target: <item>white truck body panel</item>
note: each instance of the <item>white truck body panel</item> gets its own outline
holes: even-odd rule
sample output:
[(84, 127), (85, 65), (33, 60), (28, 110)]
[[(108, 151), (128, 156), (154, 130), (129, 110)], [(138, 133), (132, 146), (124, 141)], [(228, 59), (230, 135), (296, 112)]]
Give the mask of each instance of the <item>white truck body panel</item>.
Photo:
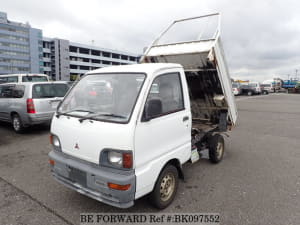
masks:
[[(184, 163), (191, 158), (191, 137), (190, 133), (191, 129), (191, 119), (184, 122), (181, 120), (186, 116), (191, 117), (190, 106), (188, 96), (189, 98), (184, 74), (181, 66), (177, 65), (177, 67), (172, 69), (165, 69), (155, 73), (153, 75), (149, 81), (145, 94), (149, 92), (153, 81), (157, 77), (163, 74), (175, 72), (181, 71), (181, 76), (183, 87), (185, 109), (181, 111), (153, 119), (147, 122), (141, 122), (141, 114), (139, 119), (138, 117), (134, 138), (135, 144), (135, 171), (137, 179), (136, 182), (136, 199), (152, 191), (154, 186), (154, 182), (158, 176), (165, 163), (174, 158), (179, 160), (182, 165)], [(146, 103), (144, 102), (142, 106)]]

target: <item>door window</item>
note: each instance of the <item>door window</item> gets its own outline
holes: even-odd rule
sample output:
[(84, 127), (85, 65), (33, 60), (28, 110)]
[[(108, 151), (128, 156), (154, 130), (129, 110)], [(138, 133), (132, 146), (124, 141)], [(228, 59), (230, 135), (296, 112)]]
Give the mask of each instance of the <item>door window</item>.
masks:
[(147, 98), (146, 105), (146, 109), (151, 103), (149, 102), (153, 101), (160, 102), (161, 107), (155, 107), (155, 110), (157, 110), (160, 112), (155, 113), (156, 117), (180, 111), (184, 109), (184, 104), (183, 97), (182, 86), (179, 73), (169, 73), (162, 75), (158, 76), (153, 82), (149, 93)]

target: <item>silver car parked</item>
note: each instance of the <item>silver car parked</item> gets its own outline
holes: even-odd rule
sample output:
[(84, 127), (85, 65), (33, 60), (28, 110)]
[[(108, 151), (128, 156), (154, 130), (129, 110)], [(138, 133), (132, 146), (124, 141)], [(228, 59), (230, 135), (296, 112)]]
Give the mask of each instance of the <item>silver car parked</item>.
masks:
[(21, 133), (27, 127), (35, 124), (50, 123), (54, 112), (56, 109), (60, 101), (62, 100), (69, 88), (67, 82), (26, 82), (22, 83), (0, 84), (0, 120), (12, 123), (14, 129), (17, 133)]

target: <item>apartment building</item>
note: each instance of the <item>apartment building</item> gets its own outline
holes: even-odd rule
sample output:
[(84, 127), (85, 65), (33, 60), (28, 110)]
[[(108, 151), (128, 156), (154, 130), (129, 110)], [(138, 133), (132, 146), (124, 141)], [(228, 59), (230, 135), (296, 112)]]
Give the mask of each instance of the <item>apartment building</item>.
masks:
[(58, 38), (48, 38), (42, 36), (42, 30), (33, 28), (27, 23), (21, 23), (8, 20), (6, 12), (0, 12), (0, 74), (23, 73), (43, 73), (48, 75), (54, 80), (63, 80), (67, 81), (71, 80), (75, 80), (77, 76), (85, 73), (90, 70), (112, 65), (120, 65), (137, 63), (138, 59), (138, 55), (126, 52), (98, 47), (90, 45), (81, 44)]
[(56, 38), (49, 38), (43, 37), (43, 51), (44, 73), (50, 76), (54, 80), (75, 80), (79, 76), (87, 72), (87, 71), (112, 65), (123, 65), (137, 63), (138, 59), (138, 55), (126, 52), (97, 47), (92, 45), (88, 45), (71, 42), (67, 40)]
[(33, 28), (27, 23), (26, 24), (12, 21), (8, 20), (6, 13), (0, 11), (0, 74), (19, 73), (43, 73), (43, 65), (42, 30)]

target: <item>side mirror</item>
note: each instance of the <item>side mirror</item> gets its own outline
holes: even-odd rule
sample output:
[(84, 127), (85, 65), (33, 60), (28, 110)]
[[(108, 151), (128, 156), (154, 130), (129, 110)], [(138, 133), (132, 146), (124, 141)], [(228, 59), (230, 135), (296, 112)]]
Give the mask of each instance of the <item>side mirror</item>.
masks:
[(143, 116), (143, 120), (141, 121), (149, 121), (154, 118), (162, 114), (162, 103), (160, 99), (150, 99), (152, 100), (148, 100), (146, 103)]

